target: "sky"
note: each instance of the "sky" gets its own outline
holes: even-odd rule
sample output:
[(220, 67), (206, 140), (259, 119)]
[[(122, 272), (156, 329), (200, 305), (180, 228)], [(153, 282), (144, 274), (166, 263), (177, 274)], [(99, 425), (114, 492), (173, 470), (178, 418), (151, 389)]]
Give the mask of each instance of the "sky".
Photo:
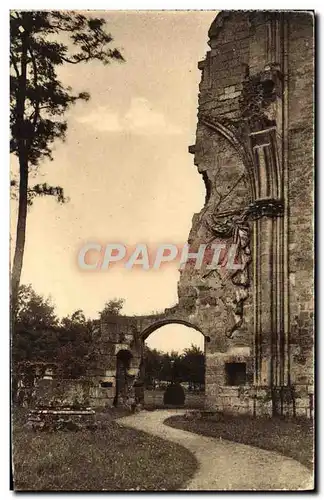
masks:
[[(97, 62), (61, 68), (59, 75), (63, 83), (72, 87), (75, 92), (88, 91), (91, 95), (90, 102), (78, 102), (67, 114), (68, 124), (67, 141), (54, 143), (54, 161), (44, 161), (31, 183), (45, 182), (63, 186), (69, 202), (63, 205), (50, 198), (37, 199), (29, 210), (27, 224), (26, 245), (21, 283), (31, 283), (36, 292), (52, 298), (60, 317), (81, 308), (88, 317), (96, 318), (106, 302), (115, 297), (125, 298), (124, 314), (145, 314), (163, 310), (177, 303), (177, 285), (179, 274), (176, 265), (168, 265), (158, 270), (127, 270), (118, 265), (105, 271), (84, 271), (77, 266), (77, 256), (80, 249), (86, 242), (98, 242), (102, 245), (119, 242), (132, 247), (140, 242), (155, 247), (160, 243), (175, 243), (181, 246), (187, 241), (193, 214), (200, 211), (204, 204), (205, 192), (203, 181), (193, 162), (193, 156), (188, 153), (188, 146), (195, 143), (197, 115), (198, 85), (201, 77), (196, 63), (204, 58), (207, 50), (208, 30), (218, 11), (138, 12), (92, 12), (107, 20), (107, 27), (114, 39), (111, 45), (120, 49), (127, 62), (104, 66)], [(155, 348), (180, 350), (192, 344), (203, 346), (202, 334), (181, 325), (170, 325), (159, 330), (149, 337), (148, 344)], [(15, 243), (16, 204), (13, 202), (11, 222), (11, 243)]]

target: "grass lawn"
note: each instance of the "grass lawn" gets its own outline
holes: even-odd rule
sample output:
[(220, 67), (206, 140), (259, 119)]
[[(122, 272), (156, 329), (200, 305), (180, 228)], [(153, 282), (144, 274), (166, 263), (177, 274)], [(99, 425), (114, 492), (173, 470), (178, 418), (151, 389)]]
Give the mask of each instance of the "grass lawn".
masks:
[(219, 414), (209, 415), (202, 415), (200, 418), (197, 413), (197, 417), (181, 415), (168, 418), (164, 423), (169, 426), (189, 431), (206, 436), (216, 437), (254, 446), (264, 449), (278, 452), (284, 455), (295, 459), (310, 469), (313, 470), (313, 421), (306, 419), (290, 419), (285, 420), (278, 418), (253, 418), (246, 416), (232, 416)]
[(99, 416), (100, 428), (95, 431), (66, 432), (62, 431), (49, 433), (26, 430), (21, 423), (26, 419), (14, 417), (13, 428), (13, 457), (14, 489), (22, 491), (82, 491), (151, 490), (175, 490), (181, 488), (193, 475), (197, 467), (196, 459), (185, 448), (135, 430), (119, 427), (115, 420), (115, 415), (107, 413)]

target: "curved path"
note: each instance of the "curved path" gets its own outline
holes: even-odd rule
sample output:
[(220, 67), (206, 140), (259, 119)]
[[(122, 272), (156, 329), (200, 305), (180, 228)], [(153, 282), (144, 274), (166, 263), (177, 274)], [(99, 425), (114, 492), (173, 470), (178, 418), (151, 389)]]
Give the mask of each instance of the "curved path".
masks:
[(203, 436), (186, 431), (169, 427), (163, 424), (164, 420), (172, 415), (185, 413), (180, 410), (156, 410), (151, 412), (144, 411), (116, 420), (120, 425), (135, 428), (181, 445), (194, 454), (199, 464), (198, 470), (190, 481), (183, 489), (188, 490), (307, 490), (313, 489), (313, 480), (311, 472), (297, 461), (283, 456), (277, 453), (225, 440)]

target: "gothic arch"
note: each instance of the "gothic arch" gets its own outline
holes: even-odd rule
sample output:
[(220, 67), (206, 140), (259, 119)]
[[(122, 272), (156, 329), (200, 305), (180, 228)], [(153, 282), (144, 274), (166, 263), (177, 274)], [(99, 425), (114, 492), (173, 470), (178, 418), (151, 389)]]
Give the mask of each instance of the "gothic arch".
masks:
[(155, 321), (150, 325), (145, 328), (141, 333), (140, 336), (143, 342), (149, 337), (149, 335), (159, 328), (169, 324), (181, 324), (190, 328), (192, 328), (201, 333), (204, 337), (206, 342), (210, 342), (210, 338), (208, 335), (204, 334), (202, 330), (196, 325), (195, 324), (183, 319), (177, 318), (166, 318), (168, 319), (163, 319)]
[(256, 188), (254, 166), (253, 160), (249, 149), (244, 142), (242, 142), (237, 131), (234, 126), (229, 126), (227, 123), (226, 125), (219, 120), (213, 117), (203, 115), (200, 120), (200, 124), (201, 123), (210, 129), (224, 137), (228, 141), (238, 154), (242, 161), (246, 169), (251, 191), (251, 197), (253, 201), (256, 199)]

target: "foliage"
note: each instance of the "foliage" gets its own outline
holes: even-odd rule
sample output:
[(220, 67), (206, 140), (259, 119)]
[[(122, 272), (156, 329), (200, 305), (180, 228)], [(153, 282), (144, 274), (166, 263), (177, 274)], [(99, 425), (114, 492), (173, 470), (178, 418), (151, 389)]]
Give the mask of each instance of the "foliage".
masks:
[(26, 327), (39, 328), (50, 328), (58, 325), (58, 319), (55, 313), (55, 308), (50, 299), (46, 299), (35, 292), (30, 284), (28, 285), (21, 285), (19, 289), (18, 296), (17, 323), (22, 324)]
[(123, 308), (125, 301), (124, 299), (120, 298), (115, 298), (105, 303), (103, 310), (99, 312), (100, 318), (103, 319), (111, 315), (120, 315), (121, 311)]
[[(50, 300), (35, 292), (31, 285), (20, 285), (18, 296), (17, 317), (12, 335), (12, 359), (14, 363), (18, 362), (27, 365), (39, 362), (54, 364), (60, 375), (66, 378), (78, 378), (85, 375), (96, 363), (96, 347), (93, 340), (94, 321), (86, 318), (82, 310), (78, 310), (60, 320), (55, 313), (55, 309)], [(124, 299), (114, 299), (106, 303), (103, 313), (118, 315), (124, 303)]]
[(12, 358), (14, 362), (31, 361), (43, 361), (50, 358), (53, 361), (57, 348), (59, 328), (59, 321), (55, 313), (55, 309), (51, 302), (35, 292), (30, 285), (20, 285), (18, 293), (17, 320), (16, 318), (15, 327), (12, 333)]
[(145, 345), (144, 352), (144, 360), (145, 378), (144, 382), (146, 387), (151, 387), (155, 388), (155, 382), (158, 380), (162, 380), (161, 376), (162, 376), (161, 372), (162, 366), (162, 354), (158, 350), (154, 349), (150, 349)]
[(184, 405), (185, 399), (185, 395), (184, 391), (182, 387), (179, 383), (172, 383), (172, 384), (168, 386), (164, 394), (164, 398), (163, 400), (165, 405), (180, 405), (180, 406)]
[(94, 347), (92, 343), (92, 332), (93, 322), (86, 319), (82, 310), (77, 310), (70, 316), (62, 318), (60, 325), (59, 345), (57, 351), (57, 361), (64, 376), (68, 378), (77, 378), (86, 374), (92, 364), (95, 360), (95, 356)]
[(18, 296), (17, 318), (12, 335), (12, 358), (14, 363), (18, 362), (28, 364), (37, 362), (52, 363), (58, 366), (61, 374), (68, 378), (76, 378), (85, 374), (89, 365), (94, 359), (94, 355), (92, 343), (92, 334), (93, 322), (86, 319), (82, 310), (75, 311), (71, 316), (67, 316), (59, 320), (55, 313), (55, 309), (49, 300), (36, 293), (30, 285), (20, 285)]
[(181, 361), (183, 378), (193, 386), (193, 388), (204, 384), (205, 374), (205, 357), (203, 352), (196, 346), (192, 345), (191, 347), (184, 350), (184, 354)]
[(107, 64), (114, 60), (120, 61), (124, 60), (118, 49), (109, 47), (113, 37), (106, 31), (106, 20), (99, 18), (92, 18), (73, 11), (23, 11), (11, 10), (10, 15), (10, 127), (11, 133), (10, 150), (19, 160), (19, 182), (14, 178), (10, 184), (14, 190), (18, 188), (18, 194), (14, 194), (18, 201), (18, 212), (16, 236), (16, 244), (13, 262), (11, 281), (11, 304), (13, 321), (15, 321), (19, 287), (24, 255), (27, 213), (27, 207), (32, 204), (35, 196), (54, 196), (60, 204), (66, 201), (62, 186), (51, 186), (46, 183), (30, 185), (31, 174), (35, 173), (42, 159), (46, 158), (52, 160), (53, 143), (58, 139), (65, 140), (67, 129), (67, 122), (64, 118), (66, 111), (79, 100), (88, 101), (90, 97), (87, 92), (73, 93), (72, 89), (61, 82), (57, 70), (63, 65), (73, 65), (95, 61)]
[(36, 167), (44, 156), (52, 159), (52, 144), (56, 138), (64, 139), (68, 123), (62, 118), (69, 107), (78, 100), (89, 100), (89, 95), (86, 91), (75, 95), (70, 87), (65, 87), (60, 81), (57, 74), (57, 68), (65, 64), (75, 64), (97, 60), (107, 65), (113, 60), (124, 60), (118, 49), (109, 47), (114, 38), (105, 30), (106, 20), (98, 18), (92, 18), (73, 11), (10, 11), (10, 39), (11, 87), (10, 91), (11, 101), (11, 151), (19, 157), (22, 146), (21, 141), (24, 140), (29, 164)]
[(170, 353), (163, 353), (155, 349), (149, 349), (146, 345), (144, 356), (145, 378), (145, 383), (147, 387), (155, 387), (156, 381), (169, 381), (188, 382), (191, 390), (204, 384), (205, 368), (205, 360), (203, 352), (196, 346), (193, 345), (189, 348), (185, 349), (183, 354), (181, 355), (173, 351)]

